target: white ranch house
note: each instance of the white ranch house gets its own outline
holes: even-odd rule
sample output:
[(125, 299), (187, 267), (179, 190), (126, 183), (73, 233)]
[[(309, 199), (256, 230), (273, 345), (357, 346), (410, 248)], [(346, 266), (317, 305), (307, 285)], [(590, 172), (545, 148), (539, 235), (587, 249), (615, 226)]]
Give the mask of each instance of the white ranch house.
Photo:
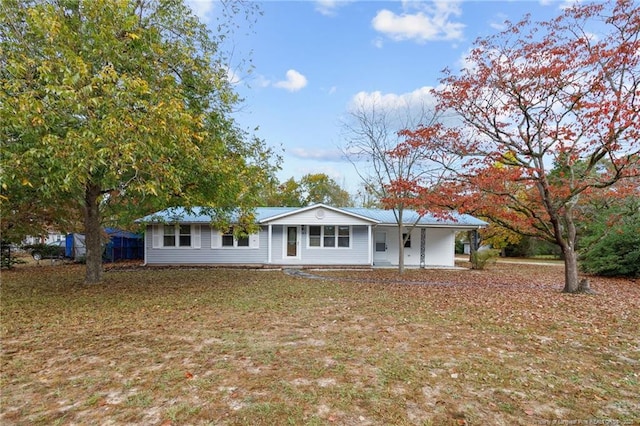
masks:
[[(398, 266), (398, 226), (393, 212), (389, 210), (358, 208), (337, 208), (321, 204), (306, 207), (262, 207), (255, 210), (259, 232), (244, 238), (235, 238), (230, 230), (221, 231), (211, 226), (212, 219), (199, 208), (188, 210), (181, 208), (170, 208), (137, 220), (146, 224), (145, 241), (145, 265), (235, 265), (272, 267), (353, 266)], [(403, 233), (407, 232), (411, 225), (417, 221), (417, 225), (410, 231), (410, 237), (404, 247), (405, 265), (411, 267), (454, 267), (455, 234), (459, 231), (478, 229), (488, 224), (470, 215), (453, 214), (450, 219), (443, 219), (430, 215), (419, 217), (415, 211), (405, 211)]]

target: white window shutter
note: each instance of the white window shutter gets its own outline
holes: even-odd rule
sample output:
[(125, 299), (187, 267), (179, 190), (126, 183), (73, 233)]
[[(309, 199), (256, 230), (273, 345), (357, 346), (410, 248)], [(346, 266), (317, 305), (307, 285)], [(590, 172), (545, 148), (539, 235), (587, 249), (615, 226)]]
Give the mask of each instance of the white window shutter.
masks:
[(163, 245), (163, 236), (164, 226), (162, 225), (156, 225), (158, 224), (151, 226), (152, 230), (152, 247), (155, 248), (161, 248)]
[(211, 228), (211, 248), (220, 248), (222, 245), (222, 241), (221, 234), (217, 229)]
[(259, 248), (259, 234), (250, 234), (249, 237), (249, 244), (250, 248)]
[(200, 225), (195, 225), (194, 223), (191, 227), (192, 241), (191, 239), (192, 244), (192, 248), (196, 248), (197, 249), (201, 248), (201, 229)]

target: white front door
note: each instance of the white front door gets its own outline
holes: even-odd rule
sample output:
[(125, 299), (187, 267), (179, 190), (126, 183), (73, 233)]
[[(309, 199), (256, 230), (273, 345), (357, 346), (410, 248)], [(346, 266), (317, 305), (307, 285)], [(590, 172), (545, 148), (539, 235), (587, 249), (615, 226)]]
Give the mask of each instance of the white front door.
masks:
[(387, 242), (387, 233), (383, 231), (376, 231), (375, 234), (374, 262), (376, 264), (382, 262), (388, 262), (388, 258), (387, 253), (388, 249)]

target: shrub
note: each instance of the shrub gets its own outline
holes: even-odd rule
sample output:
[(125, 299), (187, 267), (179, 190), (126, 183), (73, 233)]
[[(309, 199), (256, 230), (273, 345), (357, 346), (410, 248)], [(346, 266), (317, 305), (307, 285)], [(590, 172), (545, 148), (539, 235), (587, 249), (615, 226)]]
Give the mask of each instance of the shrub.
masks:
[(482, 249), (475, 252), (471, 257), (472, 269), (481, 270), (485, 269), (488, 265), (496, 262), (499, 254), (499, 250), (491, 249)]

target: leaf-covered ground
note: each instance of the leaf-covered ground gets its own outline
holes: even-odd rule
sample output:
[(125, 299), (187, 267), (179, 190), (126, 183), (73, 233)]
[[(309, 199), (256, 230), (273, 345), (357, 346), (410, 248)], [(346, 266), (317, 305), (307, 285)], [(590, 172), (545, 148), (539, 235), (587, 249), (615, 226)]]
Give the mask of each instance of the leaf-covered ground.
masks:
[(486, 271), (412, 270), (400, 277), (394, 270), (316, 271), (327, 280), (290, 276), (276, 270), (174, 269), (119, 268), (106, 272), (104, 285), (84, 286), (82, 267), (74, 265), (23, 267), (2, 274), (1, 424), (197, 424), (254, 425), (258, 424), (425, 425), (640, 424), (640, 282), (591, 278), (596, 295), (561, 295), (563, 268), (556, 266), (499, 264)]

